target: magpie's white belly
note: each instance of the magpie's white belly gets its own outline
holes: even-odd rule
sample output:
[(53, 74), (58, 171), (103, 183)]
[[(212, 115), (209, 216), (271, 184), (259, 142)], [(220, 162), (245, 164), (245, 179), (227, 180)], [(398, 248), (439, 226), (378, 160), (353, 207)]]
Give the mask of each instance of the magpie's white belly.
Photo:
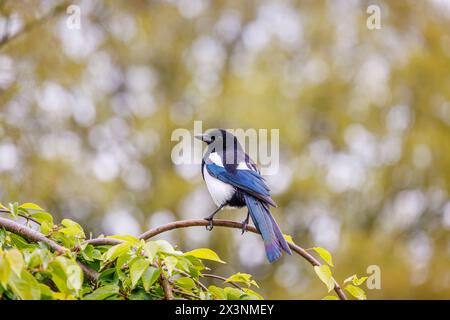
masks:
[(205, 165), (203, 168), (204, 178), (209, 192), (214, 202), (218, 206), (222, 205), (232, 198), (235, 191), (233, 187), (217, 179), (209, 174)]

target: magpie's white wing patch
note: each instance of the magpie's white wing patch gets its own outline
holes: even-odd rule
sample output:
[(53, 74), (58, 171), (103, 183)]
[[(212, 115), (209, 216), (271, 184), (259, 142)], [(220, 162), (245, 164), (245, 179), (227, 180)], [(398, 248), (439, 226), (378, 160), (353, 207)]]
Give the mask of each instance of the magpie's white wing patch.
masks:
[(217, 166), (224, 167), (222, 160), (222, 159), (217, 152), (214, 152), (209, 154), (208, 159), (213, 163), (217, 165)]

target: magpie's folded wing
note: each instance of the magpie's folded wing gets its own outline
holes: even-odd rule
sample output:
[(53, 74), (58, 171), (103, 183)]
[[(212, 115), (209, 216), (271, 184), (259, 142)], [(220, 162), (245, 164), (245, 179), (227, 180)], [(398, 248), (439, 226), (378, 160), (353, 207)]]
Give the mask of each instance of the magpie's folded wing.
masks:
[(271, 205), (275, 207), (277, 206), (273, 199), (270, 196), (269, 189), (265, 182), (263, 178), (258, 172), (251, 170), (234, 170), (233, 172), (227, 171), (224, 167), (211, 163), (210, 164), (206, 164), (206, 168), (211, 175), (219, 180), (223, 182), (231, 185)]

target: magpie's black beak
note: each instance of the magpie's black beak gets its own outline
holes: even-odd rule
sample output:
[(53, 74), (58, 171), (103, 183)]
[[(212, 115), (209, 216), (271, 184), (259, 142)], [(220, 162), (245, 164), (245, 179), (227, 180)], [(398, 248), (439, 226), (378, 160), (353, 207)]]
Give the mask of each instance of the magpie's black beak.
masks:
[(199, 135), (196, 135), (195, 138), (206, 143), (210, 143), (212, 142), (211, 137), (207, 134), (203, 134)]

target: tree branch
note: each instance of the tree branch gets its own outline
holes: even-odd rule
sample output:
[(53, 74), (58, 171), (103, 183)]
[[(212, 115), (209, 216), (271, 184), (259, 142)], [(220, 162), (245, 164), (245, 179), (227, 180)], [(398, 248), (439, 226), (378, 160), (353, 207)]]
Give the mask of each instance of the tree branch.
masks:
[[(202, 277), (207, 277), (222, 280), (224, 282), (226, 282), (227, 278), (218, 275), (212, 274), (204, 274), (203, 272)], [(241, 287), (234, 282), (230, 281), (228, 283), (232, 284), (232, 285), (241, 290), (242, 290), (242, 287)]]
[[(29, 240), (35, 242), (42, 242), (47, 244), (51, 248), (58, 253), (63, 254), (70, 252), (70, 250), (60, 245), (56, 242), (46, 237), (45, 235), (26, 226), (18, 223), (12, 220), (3, 218), (0, 217), (0, 226), (13, 233), (23, 236)], [(80, 266), (87, 277), (92, 281), (96, 281), (98, 277), (98, 273), (85, 265), (78, 261), (78, 265)]]
[[(46, 237), (42, 234), (25, 226), (8, 219), (0, 218), (0, 225), (9, 231), (25, 236), (29, 240), (37, 242), (41, 241), (47, 244), (56, 251), (62, 253), (66, 253), (69, 249), (62, 247), (54, 241)], [(147, 240), (157, 235), (171, 230), (190, 227), (207, 226), (209, 222), (202, 219), (195, 219), (191, 220), (185, 220), (177, 221), (153, 228), (145, 232), (138, 237), (141, 239)], [(293, 243), (288, 242), (289, 247), (313, 266), (320, 266), (321, 264), (318, 260), (301, 247)], [(97, 238), (84, 241), (85, 244), (98, 245), (114, 245), (122, 243), (123, 240), (111, 238)], [(237, 222), (226, 220), (213, 220), (213, 225), (219, 227), (225, 227), (238, 229), (242, 229), (243, 225)], [(170, 284), (162, 273), (160, 281), (165, 293), (166, 299), (173, 299), (173, 293)], [(79, 262), (80, 265), (88, 278), (95, 281), (99, 275), (97, 273)], [(344, 292), (338, 283), (335, 283), (334, 289), (336, 293), (341, 300), (346, 300), (347, 298)], [(255, 227), (247, 225), (246, 230), (258, 234), (260, 234)], [(71, 249), (76, 251), (77, 247)]]
[(173, 289), (173, 293), (174, 292), (187, 297), (193, 299), (191, 298), (197, 299), (201, 299), (200, 297), (190, 293), (183, 291), (175, 289)]
[[(140, 239), (147, 240), (155, 236), (168, 231), (181, 228), (201, 226), (206, 226), (210, 223), (203, 219), (195, 219), (191, 220), (182, 220), (173, 222), (150, 229), (139, 236)], [(320, 266), (321, 264), (317, 259), (301, 247), (293, 243), (288, 242), (290, 248), (313, 266)], [(85, 242), (94, 245), (115, 245), (123, 242), (122, 240), (110, 238), (99, 238), (88, 240)], [(243, 227), (242, 223), (226, 220), (221, 220), (217, 219), (212, 221), (214, 226), (241, 229)], [(334, 289), (336, 293), (341, 300), (348, 300), (344, 292), (338, 283), (335, 283)], [(255, 227), (247, 225), (246, 230), (258, 234), (260, 234)]]
[[(41, 225), (41, 223), (32, 217), (22, 213), (18, 213), (18, 216), (25, 218), (25, 219), (33, 222), (39, 225)], [(5, 213), (6, 213), (10, 214), (11, 212), (10, 210), (0, 209), (0, 212)]]
[(167, 300), (173, 300), (173, 293), (172, 288), (168, 280), (164, 274), (164, 272), (161, 272), (160, 275), (159, 280), (164, 292), (165, 298)]
[[(194, 278), (191, 279), (200, 286), (204, 291), (208, 291), (208, 288), (198, 280)], [(174, 270), (175, 270), (181, 274), (187, 277), (191, 277), (192, 276), (187, 273), (177, 268), (174, 268)]]

